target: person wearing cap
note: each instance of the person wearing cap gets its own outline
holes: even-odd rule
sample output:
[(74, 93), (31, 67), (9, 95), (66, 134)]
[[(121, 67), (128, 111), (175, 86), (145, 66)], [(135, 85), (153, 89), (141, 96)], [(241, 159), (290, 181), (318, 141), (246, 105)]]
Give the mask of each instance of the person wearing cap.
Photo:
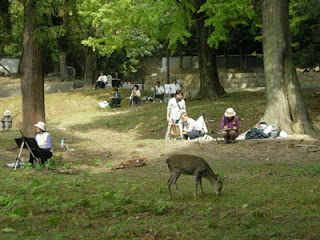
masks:
[(154, 97), (153, 101), (155, 101), (152, 103), (156, 103), (156, 99), (158, 98), (160, 99), (160, 103), (162, 103), (164, 98), (164, 95), (165, 91), (163, 86), (161, 86), (159, 81), (157, 81), (156, 84), (157, 85), (151, 88), (151, 89), (154, 93)]
[(225, 141), (225, 143), (234, 143), (236, 138), (239, 134), (239, 118), (233, 108), (228, 108), (225, 112), (224, 116), (221, 120), (221, 128), (222, 132), (221, 133)]
[(9, 130), (12, 126), (12, 122), (13, 118), (10, 111), (8, 110), (7, 109), (4, 113), (4, 114), (1, 119), (0, 126), (0, 130), (2, 133), (5, 129), (5, 131), (9, 131)]
[[(46, 131), (46, 125), (44, 122), (40, 121), (38, 123), (34, 125), (36, 128), (37, 135), (35, 136), (35, 140), (37, 143), (38, 147), (34, 153), (35, 156), (41, 159), (41, 163), (44, 164), (48, 159), (52, 157), (52, 142), (50, 134)], [(32, 155), (30, 153), (30, 158), (29, 162), (33, 164), (34, 159)]]
[(182, 139), (182, 128), (181, 113), (186, 112), (186, 106), (185, 102), (183, 98), (183, 93), (181, 90), (177, 90), (179, 91), (176, 91), (176, 95), (175, 98), (171, 98), (168, 103), (167, 112), (167, 116), (166, 116), (168, 124), (175, 124), (179, 125), (181, 136)]
[(197, 124), (195, 120), (189, 117), (188, 116), (186, 112), (182, 112), (181, 117), (182, 122), (183, 120), (184, 126), (183, 131), (183, 135), (190, 139), (190, 140), (198, 138), (201, 134), (201, 130)]

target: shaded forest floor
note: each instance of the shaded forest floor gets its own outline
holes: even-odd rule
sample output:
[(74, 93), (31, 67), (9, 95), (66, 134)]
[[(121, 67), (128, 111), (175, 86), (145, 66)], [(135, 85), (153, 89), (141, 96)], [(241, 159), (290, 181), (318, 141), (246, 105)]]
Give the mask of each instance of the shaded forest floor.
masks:
[[(14, 126), (12, 132), (0, 134), (0, 239), (204, 239), (319, 239), (320, 235), (318, 224), (320, 220), (320, 142), (315, 138), (300, 136), (279, 140), (259, 140), (241, 141), (233, 145), (219, 145), (215, 142), (207, 142), (202, 144), (186, 141), (164, 141), (166, 126), (166, 104), (154, 104), (147, 102), (135, 108), (129, 107), (129, 101), (125, 99), (130, 91), (120, 90), (125, 96), (120, 109), (100, 109), (97, 102), (109, 99), (111, 92), (109, 88), (100, 90), (78, 90), (72, 92), (46, 95), (46, 114), (48, 130), (53, 138), (54, 156), (50, 164), (45, 167), (19, 169), (15, 172), (3, 165), (13, 162), (18, 151), (15, 147), (14, 137), (19, 137), (19, 129), (21, 125), (21, 97), (1, 98), (0, 111), (10, 109), (14, 118)], [(198, 155), (206, 159), (214, 171), (224, 175), (223, 195), (219, 197), (215, 196), (207, 181), (204, 181), (205, 195), (193, 200), (194, 179), (189, 176), (182, 176), (178, 183), (186, 199), (179, 200), (177, 192), (173, 189), (174, 201), (168, 201), (166, 182), (169, 176), (165, 163), (165, 158), (176, 153), (182, 153)], [(240, 118), (241, 132), (244, 132), (256, 124), (264, 112), (265, 100), (263, 92), (240, 92), (229, 94), (216, 101), (202, 100), (186, 101), (187, 111), (192, 118), (197, 118), (204, 112), (210, 124), (209, 129), (217, 130), (226, 107), (233, 107)], [(320, 91), (303, 91), (314, 128), (320, 130)], [(144, 167), (119, 170), (110, 170), (113, 166), (134, 158), (146, 158), (148, 163)], [(71, 151), (67, 153), (60, 146), (60, 139), (64, 139)], [(24, 151), (24, 159), (29, 158)]]

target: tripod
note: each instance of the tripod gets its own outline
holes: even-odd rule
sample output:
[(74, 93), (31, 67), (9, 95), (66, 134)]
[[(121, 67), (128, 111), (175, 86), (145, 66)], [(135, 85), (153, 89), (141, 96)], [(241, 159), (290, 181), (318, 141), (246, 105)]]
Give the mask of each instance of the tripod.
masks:
[[(17, 156), (16, 160), (14, 164), (14, 171), (15, 171), (17, 167), (21, 160), (21, 156), (23, 148), (28, 148), (29, 151), (32, 156), (36, 161), (38, 164), (38, 159), (34, 154), (30, 146), (30, 145), (34, 146), (38, 146), (33, 138), (28, 138), (24, 137), (21, 131), (20, 131), (22, 135), (22, 138), (15, 139), (17, 144), (19, 147), (19, 152)], [(29, 144), (28, 142), (29, 140)]]

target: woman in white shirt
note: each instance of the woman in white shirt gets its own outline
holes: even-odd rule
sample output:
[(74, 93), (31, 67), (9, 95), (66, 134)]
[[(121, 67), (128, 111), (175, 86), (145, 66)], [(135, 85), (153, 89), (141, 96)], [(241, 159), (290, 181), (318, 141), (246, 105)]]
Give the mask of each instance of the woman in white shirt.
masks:
[[(34, 125), (36, 128), (37, 136), (36, 134), (35, 139), (36, 141), (38, 146), (35, 151), (34, 154), (36, 157), (41, 159), (41, 163), (44, 164), (48, 159), (52, 157), (52, 142), (50, 134), (46, 131), (46, 124), (43, 122), (39, 121), (38, 123)], [(33, 164), (34, 159), (32, 155), (31, 153), (29, 162)]]
[(131, 104), (134, 103), (136, 105), (140, 103), (141, 93), (139, 89), (139, 86), (138, 85), (134, 85), (132, 90), (131, 97)]
[(100, 75), (97, 81), (96, 80), (96, 85), (94, 89), (105, 88), (106, 85), (108, 80), (107, 81), (107, 76), (103, 74), (105, 73), (102, 71), (101, 70)]

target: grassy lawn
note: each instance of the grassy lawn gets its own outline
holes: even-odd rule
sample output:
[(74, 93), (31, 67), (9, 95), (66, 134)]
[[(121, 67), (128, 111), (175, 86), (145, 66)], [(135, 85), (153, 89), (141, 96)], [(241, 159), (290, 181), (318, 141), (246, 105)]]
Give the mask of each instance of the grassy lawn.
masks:
[[(0, 100), (0, 111), (10, 109), (14, 117), (14, 127), (12, 131), (0, 135), (0, 239), (183, 239), (320, 239), (320, 150), (320, 144), (318, 140), (300, 136), (283, 140), (263, 140), (241, 141), (231, 146), (209, 142), (201, 144), (185, 141), (164, 141), (166, 126), (166, 104), (154, 104), (147, 102), (138, 107), (130, 108), (128, 100), (124, 99), (120, 109), (99, 109), (98, 101), (108, 100), (111, 94), (110, 90), (80, 90), (68, 93), (46, 95), (46, 114), (48, 130), (53, 138), (54, 156), (50, 164), (43, 167), (18, 169), (15, 173), (4, 164), (13, 162), (18, 151), (15, 147), (14, 138), (19, 136), (19, 129), (21, 125), (21, 97), (4, 98)], [(195, 119), (205, 112), (211, 129), (219, 129), (220, 120), (227, 107), (233, 107), (240, 118), (241, 130), (243, 132), (255, 125), (263, 115), (265, 103), (263, 92), (243, 92), (229, 94), (218, 100), (186, 100), (188, 114)], [(169, 175), (165, 162), (166, 157), (176, 153), (192, 154), (204, 157), (215, 172), (223, 174), (225, 179), (221, 198), (215, 195), (208, 182), (204, 180), (205, 195), (200, 194), (197, 200), (193, 198), (194, 179), (190, 176), (181, 176), (177, 182), (186, 199), (181, 200), (173, 187), (173, 200), (169, 202), (166, 183)], [(320, 131), (320, 92), (308, 90), (304, 93), (313, 126)], [(135, 156), (148, 159), (146, 166), (112, 171), (111, 167)], [(61, 138), (73, 151), (67, 153), (59, 147)], [(129, 91), (121, 90), (124, 95), (128, 97)], [(25, 160), (29, 157), (24, 153)]]

